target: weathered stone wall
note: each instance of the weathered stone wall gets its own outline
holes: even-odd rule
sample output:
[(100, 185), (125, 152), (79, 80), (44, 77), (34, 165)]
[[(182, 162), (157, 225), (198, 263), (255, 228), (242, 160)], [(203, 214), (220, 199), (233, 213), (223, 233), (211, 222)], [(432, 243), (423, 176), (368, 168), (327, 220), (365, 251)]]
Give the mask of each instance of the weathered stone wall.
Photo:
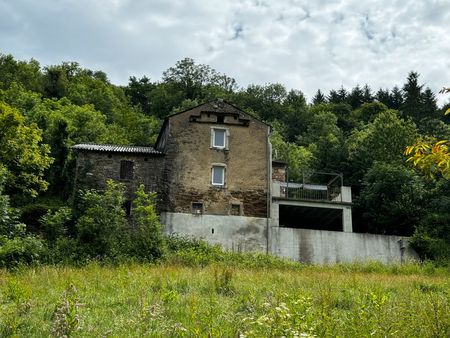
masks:
[(272, 163), (272, 180), (281, 182), (285, 182), (286, 180), (286, 165), (284, 164)]
[[(215, 110), (207, 104), (186, 112), (171, 117), (166, 126), (166, 130), (169, 134), (163, 150), (165, 154), (165, 166), (163, 177), (165, 194), (164, 199), (165, 211), (184, 213), (191, 213), (192, 202), (202, 202), (204, 207), (204, 213), (214, 215), (229, 215), (231, 203), (241, 205), (241, 215), (256, 217), (266, 217), (268, 192), (267, 182), (268, 170), (268, 126), (237, 111)], [(228, 129), (228, 150), (211, 148), (211, 127), (222, 127)], [(221, 187), (213, 186), (211, 182), (211, 171), (213, 163), (220, 163), (226, 165), (225, 186)], [(224, 115), (224, 123), (216, 124), (217, 116)], [(231, 113), (235, 115), (225, 115)]]
[[(103, 190), (106, 186), (106, 180), (111, 179), (123, 183), (126, 187), (126, 192), (127, 198), (132, 199), (136, 190), (140, 184), (144, 184), (146, 192), (150, 192), (154, 191), (161, 195), (161, 175), (163, 168), (163, 157), (158, 155), (121, 153), (111, 153), (91, 151), (77, 151), (77, 166), (76, 171), (77, 175), (75, 189), (95, 188)], [(132, 161), (134, 165), (133, 179), (129, 180), (120, 179), (120, 164), (122, 160)]]

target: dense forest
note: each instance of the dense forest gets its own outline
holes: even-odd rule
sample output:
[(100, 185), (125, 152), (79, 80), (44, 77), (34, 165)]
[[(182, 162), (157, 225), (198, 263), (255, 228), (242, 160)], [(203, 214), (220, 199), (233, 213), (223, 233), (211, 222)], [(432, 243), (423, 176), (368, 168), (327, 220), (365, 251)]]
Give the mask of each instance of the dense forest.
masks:
[[(104, 72), (84, 69), (76, 61), (42, 67), (37, 60), (17, 61), (13, 56), (0, 54), (0, 266), (5, 265), (12, 255), (23, 256), (25, 261), (34, 259), (28, 256), (46, 247), (75, 255), (71, 240), (106, 250), (112, 238), (95, 238), (101, 222), (110, 227), (124, 222), (125, 217), (118, 211), (114, 214), (104, 208), (121, 204), (120, 187), (111, 183), (106, 193), (93, 192), (73, 192), (74, 158), (71, 148), (74, 144), (87, 142), (153, 146), (164, 117), (216, 98), (222, 98), (270, 124), (273, 128), (271, 139), (275, 158), (289, 163), (289, 176), (295, 179), (311, 171), (339, 172), (344, 174), (344, 184), (352, 186), (354, 205), (354, 231), (412, 236), (414, 245), (423, 258), (445, 261), (450, 257), (450, 184), (447, 178), (438, 175), (428, 178), (415, 169), (404, 154), (406, 147), (422, 139), (450, 140), (450, 118), (442, 114), (449, 106), (438, 107), (435, 94), (421, 83), (418, 72), (409, 72), (403, 85), (390, 88), (373, 89), (367, 84), (348, 89), (341, 87), (324, 94), (320, 89), (308, 103), (301, 90), (289, 89), (280, 84), (250, 85), (244, 89), (232, 78), (186, 57), (164, 72), (161, 79), (152, 80), (145, 76), (139, 78), (132, 76), (125, 87), (112, 84)], [(142, 211), (140, 223), (156, 227), (155, 211), (148, 208), (155, 197), (141, 191), (138, 203)], [(129, 238), (130, 243), (146, 242), (160, 243), (160, 238)], [(79, 194), (81, 202), (76, 204), (73, 197)], [(92, 256), (108, 253), (93, 250)], [(149, 253), (155, 256), (159, 254), (156, 250)]]

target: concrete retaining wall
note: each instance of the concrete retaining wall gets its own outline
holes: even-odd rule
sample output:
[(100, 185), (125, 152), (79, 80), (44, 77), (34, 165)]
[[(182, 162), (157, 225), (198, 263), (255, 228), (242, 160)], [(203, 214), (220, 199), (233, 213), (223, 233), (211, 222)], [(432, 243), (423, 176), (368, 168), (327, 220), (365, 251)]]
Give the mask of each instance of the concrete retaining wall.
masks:
[[(392, 236), (329, 231), (276, 227), (271, 227), (271, 248), (274, 255), (302, 262), (322, 264), (343, 262), (364, 261), (375, 260), (384, 263), (391, 263), (409, 260), (418, 258), (416, 254), (412, 249), (408, 247), (407, 239), (397, 236)], [(401, 249), (402, 242), (399, 241), (402, 240), (404, 249)]]
[(236, 216), (202, 215), (197, 215), (185, 213), (179, 213), (163, 212), (161, 215), (161, 221), (164, 226), (165, 233), (175, 233), (202, 239), (213, 244), (219, 244), (227, 250), (239, 252), (246, 252), (250, 251), (263, 252), (267, 252), (267, 219), (263, 218)]
[[(290, 228), (272, 226), (270, 230), (269, 243), (270, 253), (277, 256), (308, 263), (327, 264), (342, 262), (364, 261), (375, 260), (384, 263), (391, 263), (405, 261), (418, 258), (415, 252), (408, 247), (407, 238), (392, 236), (341, 232)], [(219, 244), (227, 250), (238, 252), (267, 252), (268, 239), (267, 234), (267, 218), (262, 218), (238, 216), (198, 215), (183, 213), (162, 212), (161, 217), (165, 233), (175, 233), (196, 238), (200, 238), (212, 244)]]

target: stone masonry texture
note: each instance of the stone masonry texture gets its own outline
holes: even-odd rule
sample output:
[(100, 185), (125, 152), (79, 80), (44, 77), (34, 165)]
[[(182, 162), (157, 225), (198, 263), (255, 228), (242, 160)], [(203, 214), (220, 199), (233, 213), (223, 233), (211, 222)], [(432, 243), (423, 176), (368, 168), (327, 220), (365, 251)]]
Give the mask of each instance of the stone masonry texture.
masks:
[[(77, 150), (77, 168), (76, 189), (91, 188), (104, 189), (107, 180), (112, 179), (126, 184), (127, 199), (133, 199), (133, 195), (139, 185), (144, 183), (146, 191), (155, 191), (158, 195), (158, 210), (162, 211), (188, 213), (192, 212), (192, 203), (203, 203), (203, 214), (220, 215), (230, 215), (232, 204), (240, 204), (241, 216), (267, 217), (267, 208), (268, 190), (267, 183), (269, 157), (268, 150), (268, 140), (269, 126), (253, 118), (229, 104), (217, 101), (201, 105), (193, 109), (171, 116), (164, 123), (155, 148), (165, 155), (130, 153), (102, 152)], [(212, 128), (221, 128), (227, 131), (227, 149), (217, 149), (211, 147)], [(217, 164), (225, 167), (225, 185), (220, 187), (211, 185), (212, 166)], [(134, 165), (133, 180), (120, 180), (120, 164), (122, 160), (132, 161)]]

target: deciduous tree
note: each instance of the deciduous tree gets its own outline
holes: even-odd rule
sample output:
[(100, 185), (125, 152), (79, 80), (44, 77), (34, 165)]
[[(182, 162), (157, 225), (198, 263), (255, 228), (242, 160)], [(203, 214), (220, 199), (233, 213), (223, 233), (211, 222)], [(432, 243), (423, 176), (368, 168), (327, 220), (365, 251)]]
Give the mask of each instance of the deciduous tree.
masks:
[[(450, 139), (438, 140), (432, 137), (418, 138), (415, 143), (407, 147), (404, 153), (408, 157), (407, 162), (411, 163), (419, 170), (428, 177), (433, 179), (440, 175), (447, 179), (450, 179), (450, 156), (449, 149)], [(440, 93), (450, 93), (450, 88), (443, 88)], [(445, 114), (450, 114), (450, 109), (448, 109)]]
[(414, 123), (399, 118), (397, 112), (393, 110), (388, 110), (378, 114), (376, 118), (363, 129), (354, 131), (347, 141), (349, 154), (349, 158), (352, 168), (354, 179), (359, 180), (375, 161), (379, 161), (388, 163), (397, 162), (403, 163), (404, 159), (403, 152), (406, 146), (412, 143), (417, 136), (417, 131)]
[(49, 155), (50, 151), (48, 145), (42, 143), (42, 131), (34, 124), (26, 125), (24, 116), (17, 110), (4, 103), (0, 102), (0, 164), (7, 169), (5, 187), (6, 193), (10, 195), (21, 194), (28, 196), (37, 196), (38, 192), (47, 190), (48, 184), (44, 178), (45, 169), (48, 169), (53, 160)]
[(402, 235), (412, 235), (414, 229), (426, 209), (426, 197), (428, 194), (424, 183), (418, 175), (412, 170), (406, 167), (401, 163), (395, 163), (375, 162), (364, 176), (362, 182), (362, 189), (355, 201), (356, 208), (361, 210), (363, 217), (363, 223), (368, 227), (364, 230), (374, 233), (378, 233)]

